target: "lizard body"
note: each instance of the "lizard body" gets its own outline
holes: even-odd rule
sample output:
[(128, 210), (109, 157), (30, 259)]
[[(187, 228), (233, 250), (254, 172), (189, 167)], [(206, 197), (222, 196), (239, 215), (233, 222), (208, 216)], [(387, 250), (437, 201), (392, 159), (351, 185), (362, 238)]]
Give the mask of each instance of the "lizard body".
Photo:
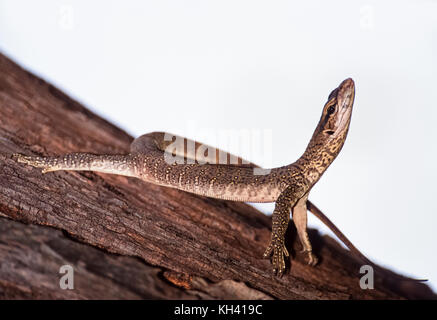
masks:
[[(41, 168), (46, 172), (61, 170), (80, 170), (95, 171), (136, 177), (148, 182), (205, 196), (227, 200), (250, 202), (276, 202), (272, 218), (272, 231), (271, 240), (265, 252), (264, 257), (272, 256), (273, 271), (281, 276), (285, 269), (284, 256), (289, 256), (283, 239), (288, 226), (291, 211), (304, 250), (308, 255), (308, 264), (315, 265), (318, 258), (313, 254), (311, 245), (307, 232), (307, 209), (317, 215), (357, 256), (364, 257), (336, 227), (308, 199), (308, 193), (339, 153), (345, 141), (349, 128), (355, 92), (353, 79), (345, 79), (329, 96), (324, 106), (321, 118), (303, 155), (295, 162), (289, 165), (268, 170), (265, 174), (253, 174), (256, 166), (226, 153), (226, 164), (202, 163), (194, 160), (198, 150), (203, 145), (183, 138), (183, 151), (171, 149), (173, 141), (165, 140), (165, 133), (156, 132), (141, 136), (132, 142), (130, 153), (126, 155), (97, 155), (85, 153), (76, 153), (52, 157), (42, 157), (15, 155), (17, 161)], [(194, 145), (194, 154), (189, 152), (187, 147), (190, 143)], [(222, 151), (218, 150), (214, 157), (224, 156)], [(231, 158), (237, 159), (236, 164), (229, 163)], [(169, 158), (174, 161), (169, 163)]]

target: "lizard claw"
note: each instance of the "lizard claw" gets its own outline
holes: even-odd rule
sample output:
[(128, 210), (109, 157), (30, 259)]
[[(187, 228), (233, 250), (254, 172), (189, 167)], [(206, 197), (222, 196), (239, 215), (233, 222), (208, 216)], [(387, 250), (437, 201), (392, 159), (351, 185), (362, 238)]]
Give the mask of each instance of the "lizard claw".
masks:
[(317, 265), (318, 261), (318, 260), (317, 256), (312, 253), (312, 251), (304, 250), (302, 250), (302, 253), (304, 253), (306, 252), (308, 256), (308, 260), (307, 264), (313, 267)]
[(21, 158), (23, 158), (27, 156), (17, 153), (13, 153), (15, 154), (12, 154), (11, 158), (18, 162), (21, 162)]
[(269, 245), (266, 249), (263, 255), (264, 260), (265, 259), (271, 256), (271, 254), (273, 250), (273, 245), (271, 241)]
[(289, 253), (285, 246), (285, 244), (281, 242), (271, 241), (264, 254), (263, 257), (266, 258), (270, 257), (272, 254), (272, 258), (271, 260), (273, 267), (273, 273), (277, 275), (278, 277), (282, 277), (286, 267), (285, 266), (285, 261), (284, 256), (289, 258)]
[(54, 171), (53, 168), (44, 161), (44, 158), (36, 156), (28, 156), (21, 154), (16, 153), (12, 155), (12, 159), (15, 159), (17, 162), (22, 163), (38, 168), (42, 168), (42, 173), (46, 173), (52, 171)]
[(12, 158), (16, 160), (16, 161), (20, 163), (24, 163), (33, 166), (37, 166), (39, 157), (28, 156), (21, 154), (16, 153), (12, 155)]

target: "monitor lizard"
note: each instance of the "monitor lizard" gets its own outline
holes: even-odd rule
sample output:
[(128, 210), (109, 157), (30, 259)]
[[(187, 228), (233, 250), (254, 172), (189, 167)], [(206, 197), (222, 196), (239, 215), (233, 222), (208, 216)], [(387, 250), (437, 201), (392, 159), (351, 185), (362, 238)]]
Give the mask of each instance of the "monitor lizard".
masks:
[[(130, 148), (130, 153), (126, 155), (98, 155), (87, 153), (73, 153), (60, 156), (41, 157), (18, 154), (12, 155), (18, 162), (41, 168), (43, 173), (61, 170), (77, 170), (94, 171), (135, 177), (154, 184), (174, 188), (204, 196), (226, 200), (248, 202), (276, 202), (272, 217), (272, 228), (271, 239), (263, 256), (271, 259), (274, 273), (281, 277), (285, 270), (285, 257), (289, 257), (284, 238), (289, 222), (291, 212), (303, 250), (307, 255), (308, 265), (315, 266), (319, 260), (313, 253), (307, 230), (307, 209), (311, 212), (330, 228), (339, 239), (349, 248), (352, 253), (366, 262), (373, 265), (316, 206), (308, 200), (309, 192), (340, 152), (344, 144), (350, 124), (355, 94), (355, 84), (349, 77), (331, 92), (324, 106), (320, 120), (304, 153), (296, 162), (285, 166), (270, 169), (256, 173), (257, 166), (232, 155), (188, 139), (161, 132), (155, 132), (143, 135), (133, 141)], [(208, 150), (208, 157), (199, 161), (199, 149), (202, 158), (205, 154), (204, 150)], [(225, 163), (216, 160), (225, 158)]]

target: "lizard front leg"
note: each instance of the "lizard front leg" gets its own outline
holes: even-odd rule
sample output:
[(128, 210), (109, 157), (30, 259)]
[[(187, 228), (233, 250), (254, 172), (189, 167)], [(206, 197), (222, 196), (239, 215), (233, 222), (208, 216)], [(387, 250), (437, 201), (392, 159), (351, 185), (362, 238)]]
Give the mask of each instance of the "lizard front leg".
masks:
[(287, 229), (290, 217), (290, 212), (299, 199), (302, 195), (302, 190), (294, 185), (290, 185), (281, 193), (276, 202), (274, 211), (272, 217), (272, 231), (270, 243), (263, 256), (266, 258), (272, 255), (273, 272), (281, 277), (285, 270), (285, 265), (284, 254), (287, 258), (289, 254), (285, 246), (285, 233)]
[(307, 229), (307, 204), (308, 194), (307, 194), (299, 200), (296, 204), (292, 211), (293, 221), (296, 227), (299, 238), (303, 248), (302, 252), (307, 253), (308, 257), (308, 264), (312, 266), (316, 265), (318, 261), (317, 257), (312, 253), (312, 248), (311, 243), (308, 236)]

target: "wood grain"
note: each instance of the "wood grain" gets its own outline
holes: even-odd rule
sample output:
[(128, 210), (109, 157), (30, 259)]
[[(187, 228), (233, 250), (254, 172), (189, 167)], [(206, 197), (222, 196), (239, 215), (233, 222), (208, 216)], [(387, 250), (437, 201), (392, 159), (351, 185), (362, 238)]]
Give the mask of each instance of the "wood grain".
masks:
[[(58, 172), (43, 174), (37, 169), (16, 163), (10, 155), (17, 152), (31, 155), (56, 155), (72, 152), (89, 152), (99, 154), (126, 153), (133, 138), (123, 131), (94, 114), (51, 85), (26, 71), (4, 56), (0, 54), (0, 216), (0, 298), (171, 298), (298, 299), (379, 299), (436, 298), (425, 284), (399, 281), (389, 276), (376, 277), (374, 290), (362, 290), (359, 286), (359, 272), (360, 262), (355, 259), (334, 240), (326, 236), (322, 237), (313, 229), (310, 233), (315, 252), (322, 260), (315, 269), (306, 265), (304, 256), (296, 252), (300, 250), (293, 227), (288, 230), (288, 246), (294, 249), (290, 272), (280, 279), (272, 276), (270, 262), (260, 259), (270, 237), (271, 219), (247, 204), (215, 200), (149, 184), (133, 178), (87, 172)], [(95, 289), (60, 290), (57, 284), (59, 280), (59, 266), (70, 263), (77, 271), (78, 288), (84, 282)]]

